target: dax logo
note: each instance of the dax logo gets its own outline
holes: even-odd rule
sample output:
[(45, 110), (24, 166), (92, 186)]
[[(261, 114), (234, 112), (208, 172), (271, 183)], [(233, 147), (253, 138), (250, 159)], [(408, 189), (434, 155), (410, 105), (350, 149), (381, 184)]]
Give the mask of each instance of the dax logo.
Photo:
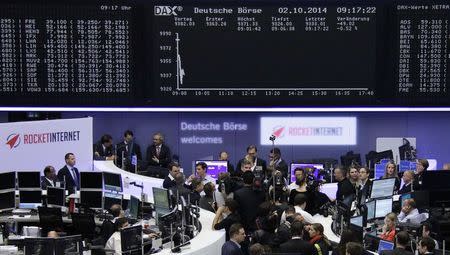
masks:
[(175, 16), (179, 15), (176, 13), (179, 12), (183, 10), (183, 7), (181, 6), (154, 6), (154, 15), (157, 16)]
[(21, 142), (20, 135), (18, 134), (13, 133), (8, 136), (6, 140), (7, 140), (6, 144), (10, 146), (10, 150), (11, 149), (15, 148), (19, 146)]
[(280, 138), (284, 137), (284, 132), (282, 132), (286, 129), (285, 128), (284, 126), (277, 126), (273, 128), (273, 130), (272, 135), (273, 135), (278, 138)]

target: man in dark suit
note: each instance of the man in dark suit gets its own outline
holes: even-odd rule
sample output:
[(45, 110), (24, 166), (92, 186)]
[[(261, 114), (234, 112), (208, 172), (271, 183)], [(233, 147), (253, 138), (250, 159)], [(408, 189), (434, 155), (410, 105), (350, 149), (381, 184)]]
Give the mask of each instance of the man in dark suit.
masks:
[(345, 169), (341, 167), (338, 167), (334, 169), (334, 176), (336, 180), (337, 182), (338, 180), (338, 188), (336, 194), (336, 200), (344, 203), (349, 206), (353, 200), (355, 196), (355, 189), (351, 182), (346, 178), (346, 173)]
[(231, 226), (229, 232), (230, 240), (224, 243), (222, 247), (221, 254), (222, 255), (243, 255), (244, 253), (242, 252), (240, 243), (244, 241), (246, 236), (244, 228), (241, 224), (237, 223)]
[(98, 143), (94, 144), (94, 150), (93, 148), (94, 154), (94, 160), (114, 160), (115, 156), (113, 150), (113, 145), (112, 147), (113, 141), (111, 135), (107, 134), (103, 135)]
[(238, 202), (239, 206), (239, 212), (244, 226), (247, 232), (251, 232), (256, 230), (256, 224), (255, 222), (257, 214), (257, 209), (261, 203), (265, 202), (265, 195), (263, 191), (253, 189), (253, 184), (255, 177), (251, 171), (247, 171), (242, 174), (244, 186), (238, 190), (234, 192), (234, 199)]
[(359, 202), (360, 204), (364, 204), (366, 199), (370, 197), (371, 188), (372, 186), (372, 182), (369, 178), (370, 174), (370, 172), (368, 168), (362, 167), (359, 171), (359, 182), (357, 185), (357, 190)]
[(117, 163), (119, 167), (122, 167), (122, 153), (124, 159), (125, 169), (128, 171), (135, 172), (134, 171), (130, 171), (135, 168), (131, 165), (132, 160), (132, 156), (136, 155), (138, 161), (139, 163), (142, 159), (142, 155), (141, 150), (139, 144), (135, 143), (134, 139), (134, 135), (132, 131), (127, 129), (124, 133), (124, 140), (116, 145), (117, 151)]
[(423, 177), (423, 173), (427, 171), (429, 166), (429, 163), (427, 159), (419, 159), (417, 160), (416, 169), (416, 174), (414, 180), (413, 187), (417, 190), (421, 189)]
[(56, 178), (57, 180), (56, 172), (53, 166), (46, 166), (44, 170), (44, 177), (42, 178), (41, 185), (41, 189), (46, 191), (47, 187), (56, 187)]
[(272, 174), (276, 171), (280, 171), (285, 179), (288, 179), (288, 166), (286, 162), (281, 158), (281, 152), (279, 148), (274, 148), (270, 150), (269, 159), (270, 160), (269, 165), (267, 168), (268, 172), (268, 176), (272, 176)]
[(168, 165), (171, 161), (171, 153), (169, 147), (164, 144), (164, 137), (161, 133), (157, 133), (153, 135), (153, 144), (149, 146), (148, 146), (146, 154), (146, 159), (150, 166), (157, 166), (167, 168)]
[(66, 165), (58, 171), (57, 175), (60, 182), (65, 182), (65, 187), (67, 191), (68, 189), (69, 194), (75, 193), (76, 190), (79, 189), (80, 185), (80, 177), (78, 169), (75, 167), (76, 159), (73, 153), (68, 153), (65, 155), (65, 159)]
[(294, 221), (291, 225), (291, 232), (292, 236), (291, 240), (288, 241), (280, 245), (279, 251), (277, 252), (282, 253), (293, 253), (303, 255), (317, 254), (316, 250), (313, 245), (306, 241), (302, 239), (304, 227), (303, 223), (299, 221)]
[(263, 175), (267, 170), (266, 163), (267, 162), (262, 159), (257, 157), (257, 148), (255, 145), (251, 145), (247, 147), (247, 153), (245, 157), (238, 162), (236, 168), (237, 174), (238, 176), (242, 175), (241, 166), (245, 159), (251, 162), (252, 162), (252, 166), (251, 170), (255, 172), (255, 170), (258, 171), (262, 171)]
[(402, 177), (403, 181), (403, 185), (398, 192), (398, 194), (402, 194), (411, 192), (413, 191), (412, 188), (416, 188), (417, 187), (413, 187), (414, 183), (414, 172), (409, 170), (404, 172)]
[(175, 180), (175, 176), (180, 172), (180, 167), (178, 164), (178, 163), (173, 162), (169, 164), (169, 173), (164, 180), (163, 184), (163, 188), (168, 189), (177, 185)]
[(406, 231), (402, 231), (398, 233), (397, 232), (395, 239), (396, 248), (393, 250), (389, 250), (381, 251), (380, 255), (413, 255), (413, 253), (409, 251), (405, 250), (408, 245), (410, 240), (409, 235)]
[(228, 156), (229, 156), (227, 152), (225, 151), (223, 151), (219, 153), (219, 160), (222, 161), (227, 161), (227, 170), (230, 174), (231, 175), (235, 175), (235, 170), (233, 164), (230, 163)]

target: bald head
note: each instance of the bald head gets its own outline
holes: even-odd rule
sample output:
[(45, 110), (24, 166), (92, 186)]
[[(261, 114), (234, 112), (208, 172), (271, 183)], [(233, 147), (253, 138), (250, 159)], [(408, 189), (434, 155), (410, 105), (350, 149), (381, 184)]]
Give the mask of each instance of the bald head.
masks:
[(113, 204), (110, 209), (111, 213), (115, 218), (120, 217), (124, 217), (124, 213), (122, 209), (122, 206), (118, 204)]

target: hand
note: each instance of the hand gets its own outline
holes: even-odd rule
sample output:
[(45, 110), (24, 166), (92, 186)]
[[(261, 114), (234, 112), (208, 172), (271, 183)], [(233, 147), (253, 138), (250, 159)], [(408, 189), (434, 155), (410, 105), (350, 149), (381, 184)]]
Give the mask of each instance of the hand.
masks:
[(111, 155), (113, 156), (106, 157), (106, 160), (115, 160), (116, 156), (115, 155)]
[(94, 154), (96, 157), (100, 157), (100, 155), (96, 150)]
[(149, 235), (150, 238), (155, 238), (159, 236), (157, 233), (152, 233), (150, 234)]
[(384, 235), (387, 231), (387, 226), (385, 225), (384, 224), (382, 228), (382, 232)]
[(187, 180), (188, 183), (192, 181), (195, 177), (196, 176), (192, 174), (192, 175), (189, 176)]
[(159, 159), (155, 156), (153, 156), (152, 159), (154, 162), (159, 163)]
[(223, 212), (226, 208), (225, 206), (222, 206), (217, 209), (217, 213), (218, 213), (222, 214)]

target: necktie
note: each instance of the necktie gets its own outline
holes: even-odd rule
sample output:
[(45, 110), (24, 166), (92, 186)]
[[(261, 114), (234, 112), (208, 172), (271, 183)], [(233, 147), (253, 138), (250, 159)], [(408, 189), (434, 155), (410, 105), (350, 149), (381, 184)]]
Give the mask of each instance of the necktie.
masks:
[(157, 148), (156, 146), (156, 151), (157, 157), (159, 157), (161, 148), (158, 146)]
[(75, 184), (76, 187), (78, 187), (78, 179), (77, 175), (75, 171), (75, 168), (72, 168), (73, 177)]

